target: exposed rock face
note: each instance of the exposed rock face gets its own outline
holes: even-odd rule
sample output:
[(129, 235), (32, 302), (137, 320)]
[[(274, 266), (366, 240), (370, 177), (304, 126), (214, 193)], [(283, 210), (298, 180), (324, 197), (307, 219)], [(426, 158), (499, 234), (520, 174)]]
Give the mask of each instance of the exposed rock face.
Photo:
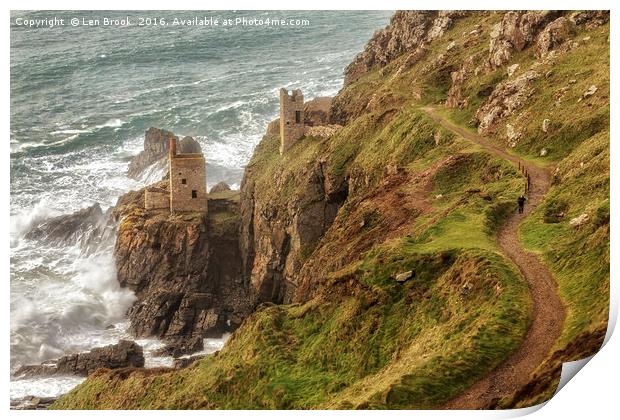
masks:
[(16, 377), (50, 376), (57, 375), (70, 375), (87, 376), (100, 368), (106, 368), (113, 369), (125, 367), (135, 367), (139, 368), (144, 366), (144, 359), (142, 347), (132, 341), (120, 340), (119, 343), (103, 347), (95, 348), (88, 352), (73, 354), (59, 358), (59, 359), (46, 362), (40, 365), (30, 365), (20, 368), (15, 374)]
[(268, 136), (279, 136), (280, 134), (280, 122), (279, 118), (277, 118), (269, 123), (267, 127), (266, 134)]
[(332, 97), (318, 97), (304, 103), (304, 123), (308, 126), (319, 126), (328, 125), (330, 122), (330, 109), (332, 101)]
[[(158, 336), (170, 345), (167, 353), (177, 355), (202, 349), (202, 336), (216, 335), (238, 326), (250, 309), (247, 291), (241, 276), (241, 257), (239, 249), (239, 216), (238, 203), (233, 199), (209, 199), (209, 215), (201, 213), (186, 213), (172, 214), (167, 211), (144, 211), (141, 192), (133, 192), (119, 200), (117, 210), (120, 221), (115, 249), (115, 257), (119, 283), (135, 292), (138, 299), (130, 309), (128, 314), (131, 322), (131, 331), (137, 336)], [(165, 181), (157, 185), (162, 188), (168, 188)]]
[(478, 132), (482, 134), (487, 134), (495, 132), (498, 121), (502, 118), (512, 115), (534, 92), (531, 81), (539, 77), (539, 73), (532, 71), (527, 71), (514, 79), (503, 82), (497, 85), (490, 96), (476, 112), (475, 117), (479, 123), (478, 128)]
[(418, 48), (442, 36), (445, 31), (451, 27), (455, 20), (468, 14), (463, 11), (397, 11), (386, 28), (376, 32), (366, 46), (364, 51), (357, 56), (354, 60), (345, 70), (345, 86), (356, 80), (371, 69), (382, 67), (397, 56), (406, 52), (412, 52)]
[(209, 192), (211, 194), (213, 194), (221, 192), (229, 191), (231, 190), (230, 186), (226, 183), (222, 181), (213, 186)]
[(536, 53), (538, 57), (544, 57), (552, 50), (569, 40), (574, 30), (573, 26), (569, 20), (564, 17), (560, 17), (547, 25), (538, 37), (536, 45)]
[[(392, 77), (396, 77), (403, 72), (408, 70), (428, 54), (427, 46), (434, 40), (441, 37), (458, 19), (468, 15), (467, 11), (397, 11), (387, 27), (375, 33), (364, 49), (345, 70), (345, 87), (356, 80), (369, 71), (382, 68), (401, 55), (405, 56), (400, 66), (394, 73)], [(365, 95), (358, 97), (350, 93), (342, 95), (342, 90), (332, 101), (329, 120), (331, 124), (345, 125), (351, 120), (366, 112), (373, 112), (378, 108), (384, 108), (387, 103), (397, 109), (400, 104), (400, 99), (391, 95), (385, 95), (377, 93), (371, 97)], [(434, 67), (440, 67), (446, 64), (439, 59), (423, 71), (432, 72)], [(477, 32), (470, 36), (477, 37)]]
[(452, 83), (447, 95), (446, 103), (445, 105), (450, 108), (462, 108), (466, 107), (468, 103), (468, 99), (462, 95), (462, 88), (464, 83), (471, 75), (475, 73), (476, 64), (478, 61), (478, 56), (469, 56), (463, 63), (462, 67), (458, 70), (451, 73)]
[(97, 245), (113, 237), (114, 233), (114, 226), (110, 222), (108, 215), (103, 213), (99, 204), (95, 204), (68, 215), (62, 215), (48, 219), (32, 227), (25, 235), (26, 239), (42, 241), (54, 246), (67, 246), (76, 244), (80, 244), (84, 250)]
[(511, 11), (504, 14), (502, 21), (494, 26), (491, 32), (491, 36), (488, 61), (489, 66), (494, 69), (508, 63), (514, 53), (522, 50), (535, 42), (537, 36), (545, 27), (548, 23), (557, 17), (563, 12), (553, 11)]
[(179, 142), (177, 150), (178, 153), (188, 153), (186, 154), (195, 153), (203, 153), (200, 144), (194, 139), (190, 136), (186, 136)]
[(609, 22), (610, 14), (609, 10), (592, 10), (588, 11), (581, 11), (573, 13), (569, 19), (577, 25), (584, 25), (589, 29), (597, 27), (605, 24)]
[[(284, 209), (271, 201), (261, 196), (261, 191), (255, 190), (254, 168), (251, 164), (247, 166), (241, 189), (241, 246), (245, 279), (251, 282), (255, 302), (289, 302), (295, 290), (297, 274), (304, 261), (316, 246), (333, 221), (339, 208), (347, 197), (349, 183), (344, 179), (335, 177), (324, 171), (324, 163), (318, 161), (312, 169), (299, 174), (296, 184), (305, 186), (298, 197), (290, 201)], [(283, 185), (284, 180), (276, 178), (273, 185)]]
[(570, 220), (569, 224), (572, 228), (576, 228), (577, 229), (587, 223), (589, 219), (589, 215), (586, 213), (584, 213)]
[(195, 356), (180, 358), (175, 359), (174, 364), (174, 368), (177, 369), (182, 369), (188, 367), (192, 365), (196, 362), (205, 358), (205, 356), (203, 355), (197, 355)]
[(326, 138), (330, 137), (335, 134), (338, 130), (342, 128), (342, 125), (333, 124), (331, 125), (317, 126), (313, 126), (305, 127), (304, 136), (318, 138)]
[(11, 406), (11, 410), (42, 410), (46, 409), (58, 399), (55, 397), (38, 397), (30, 395), (32, 396), (27, 396), (22, 399), (14, 400), (12, 399), (10, 404)]
[(164, 160), (167, 158), (169, 144), (169, 138), (177, 138), (174, 134), (168, 131), (156, 128), (150, 128), (145, 132), (144, 149), (130, 161), (127, 174), (130, 178), (139, 179), (146, 168), (159, 161)]

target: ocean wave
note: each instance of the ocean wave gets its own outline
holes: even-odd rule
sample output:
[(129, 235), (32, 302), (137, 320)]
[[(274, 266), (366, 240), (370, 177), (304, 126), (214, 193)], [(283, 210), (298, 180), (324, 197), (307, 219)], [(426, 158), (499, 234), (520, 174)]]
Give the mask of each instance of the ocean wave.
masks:
[(11, 247), (16, 246), (13, 242), (14, 237), (17, 240), (20, 236), (37, 223), (49, 218), (61, 214), (56, 210), (54, 209), (46, 199), (42, 199), (35, 204), (31, 209), (20, 213), (10, 215), (10, 225)]
[(108, 127), (113, 128), (115, 128), (123, 126), (126, 122), (118, 118), (113, 118), (115, 119), (110, 119), (104, 123), (105, 124), (95, 126), (95, 128), (99, 129)]
[[(93, 347), (111, 343), (117, 338), (114, 334), (106, 333), (105, 326), (123, 321), (127, 310), (135, 300), (135, 295), (128, 289), (121, 288), (116, 278), (116, 274), (111, 247), (103, 252), (87, 257), (77, 257), (72, 264), (66, 264), (55, 268), (43, 282), (38, 272), (38, 267), (31, 268), (32, 276), (23, 271), (21, 282), (22, 293), (12, 301), (11, 320), (11, 360), (13, 367), (18, 363), (39, 363), (49, 358), (72, 352), (88, 350)], [(12, 258), (29, 258), (23, 253)], [(43, 268), (50, 271), (52, 267), (42, 264)]]

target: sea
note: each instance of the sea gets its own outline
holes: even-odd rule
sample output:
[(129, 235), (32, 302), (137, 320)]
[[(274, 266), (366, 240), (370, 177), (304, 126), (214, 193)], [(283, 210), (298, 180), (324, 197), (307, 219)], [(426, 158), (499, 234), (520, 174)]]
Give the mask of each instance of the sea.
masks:
[[(122, 194), (161, 179), (162, 172), (147, 170), (141, 180), (131, 180), (126, 175), (128, 161), (142, 149), (145, 131), (151, 126), (169, 130), (180, 136), (192, 136), (200, 143), (206, 158), (208, 187), (222, 181), (238, 189), (244, 169), (270, 121), (277, 117), (279, 88), (301, 89), (306, 99), (335, 95), (343, 85), (343, 71), (375, 31), (388, 24), (391, 11), (25, 11), (11, 13), (10, 50), (10, 362), (12, 374), (24, 364), (34, 364), (130, 338), (125, 313), (135, 299), (132, 292), (118, 286), (110, 242), (87, 251), (77, 243), (60, 246), (24, 238), (24, 234), (33, 226), (49, 218), (74, 212), (98, 202), (105, 212)], [(85, 379), (77, 377), (22, 378), (11, 376), (10, 399), (17, 401), (27, 396), (54, 397), (62, 395)], [(144, 346), (147, 366), (169, 366), (173, 360), (152, 355), (163, 344), (154, 338), (142, 338), (137, 342)], [(205, 340), (205, 354), (221, 349), (227, 337)]]

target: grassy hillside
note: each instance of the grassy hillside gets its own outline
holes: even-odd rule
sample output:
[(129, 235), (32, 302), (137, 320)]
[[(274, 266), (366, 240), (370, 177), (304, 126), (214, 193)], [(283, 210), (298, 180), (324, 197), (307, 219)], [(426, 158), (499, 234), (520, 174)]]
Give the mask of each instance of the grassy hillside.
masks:
[[(301, 141), (294, 149), (296, 158), (278, 159), (277, 139), (265, 138), (254, 158), (264, 162), (265, 184), (270, 177), (270, 162), (287, 162), (283, 170), (294, 175), (312, 154), (334, 146), (334, 141), (357, 143), (357, 152), (345, 162), (347, 171), (357, 164), (366, 169), (369, 179), (380, 176), (381, 160), (367, 161), (382, 142), (385, 159), (397, 158), (404, 169), (411, 165), (413, 175), (430, 168), (425, 185), (370, 186), (350, 197), (337, 216), (331, 234), (341, 239), (319, 247), (315, 253), (332, 252), (330, 246), (342, 247), (341, 253), (355, 256), (343, 269), (329, 273), (318, 295), (304, 304), (263, 306), (237, 330), (222, 351), (189, 369), (156, 375), (144, 370), (101, 372), (56, 404), (55, 408), (274, 408), (433, 407), (461, 391), (502, 361), (518, 344), (526, 329), (529, 307), (527, 288), (514, 267), (498, 253), (493, 234), (505, 204), (522, 189), (523, 181), (512, 166), (471, 148), (469, 144), (444, 132), (440, 145), (435, 145), (436, 126), (415, 107), (399, 111), (390, 122), (361, 138), (352, 125), (338, 134), (336, 139)], [(432, 202), (408, 213), (402, 231), (393, 232), (381, 243), (373, 244), (390, 221), (385, 194), (395, 194), (418, 205), (417, 199)], [(401, 284), (394, 279), (394, 275), (412, 269), (414, 277)], [(333, 170), (338, 171), (343, 158), (331, 153)], [(295, 193), (283, 186), (279, 200)], [(369, 248), (357, 254), (346, 247)], [(367, 223), (359, 229), (360, 218)]]
[[(324, 237), (304, 253), (297, 303), (282, 305), (264, 304), (244, 322), (220, 352), (179, 371), (123, 370), (99, 372), (53, 405), (57, 408), (437, 408), (489, 372), (517, 348), (526, 331), (531, 308), (527, 286), (516, 268), (499, 250), (495, 233), (507, 215), (515, 210), (515, 201), (525, 183), (516, 168), (440, 127), (420, 109), (425, 104), (443, 105), (452, 84), (451, 76), (468, 57), (483, 57), (488, 51), (490, 27), (501, 20), (501, 13), (469, 16), (459, 20), (446, 33), (428, 46), (422, 59), (412, 62), (406, 52), (383, 67), (367, 72), (340, 92), (338, 100), (348, 118), (346, 126), (328, 139), (305, 138), (282, 157), (278, 154), (278, 138), (266, 136), (257, 148), (250, 164), (256, 189), (281, 214), (289, 214), (296, 205), (303, 208), (308, 176), (318, 162), (324, 162), (324, 176), (335, 183), (346, 181), (349, 193)], [(556, 166), (553, 187), (544, 202), (521, 227), (522, 243), (542, 256), (556, 278), (568, 315), (554, 361), (566, 356), (578, 337), (606, 326), (609, 282), (609, 24), (591, 29), (577, 27), (572, 39), (590, 38), (536, 67), (541, 76), (534, 81), (534, 92), (515, 113), (502, 119), (499, 125), (513, 124), (522, 134), (512, 150), (523, 157)], [(531, 47), (516, 53), (504, 67), (468, 76), (460, 94), (468, 99), (466, 107), (444, 110), (452, 120), (475, 131), (472, 119), (495, 86), (509, 79), (506, 68), (516, 62), (522, 70), (539, 61)], [(516, 396), (505, 405), (526, 405), (550, 397), (557, 377), (546, 375), (534, 393)], [(579, 228), (570, 227), (570, 220), (586, 212), (590, 220)], [(595, 96), (578, 100), (592, 83), (599, 87)], [(506, 145), (502, 127), (490, 140)], [(395, 276), (411, 270), (411, 278), (399, 283)], [(540, 130), (545, 118), (552, 120), (546, 134)], [(561, 105), (556, 105), (558, 91), (563, 90)]]

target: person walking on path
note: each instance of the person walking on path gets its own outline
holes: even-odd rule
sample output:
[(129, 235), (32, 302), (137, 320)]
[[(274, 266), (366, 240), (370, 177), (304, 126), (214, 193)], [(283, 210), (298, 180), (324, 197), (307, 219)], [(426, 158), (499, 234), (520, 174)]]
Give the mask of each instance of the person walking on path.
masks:
[(524, 195), (520, 195), (517, 200), (518, 204), (518, 210), (519, 214), (522, 214), (524, 209), (524, 206), (526, 199)]

